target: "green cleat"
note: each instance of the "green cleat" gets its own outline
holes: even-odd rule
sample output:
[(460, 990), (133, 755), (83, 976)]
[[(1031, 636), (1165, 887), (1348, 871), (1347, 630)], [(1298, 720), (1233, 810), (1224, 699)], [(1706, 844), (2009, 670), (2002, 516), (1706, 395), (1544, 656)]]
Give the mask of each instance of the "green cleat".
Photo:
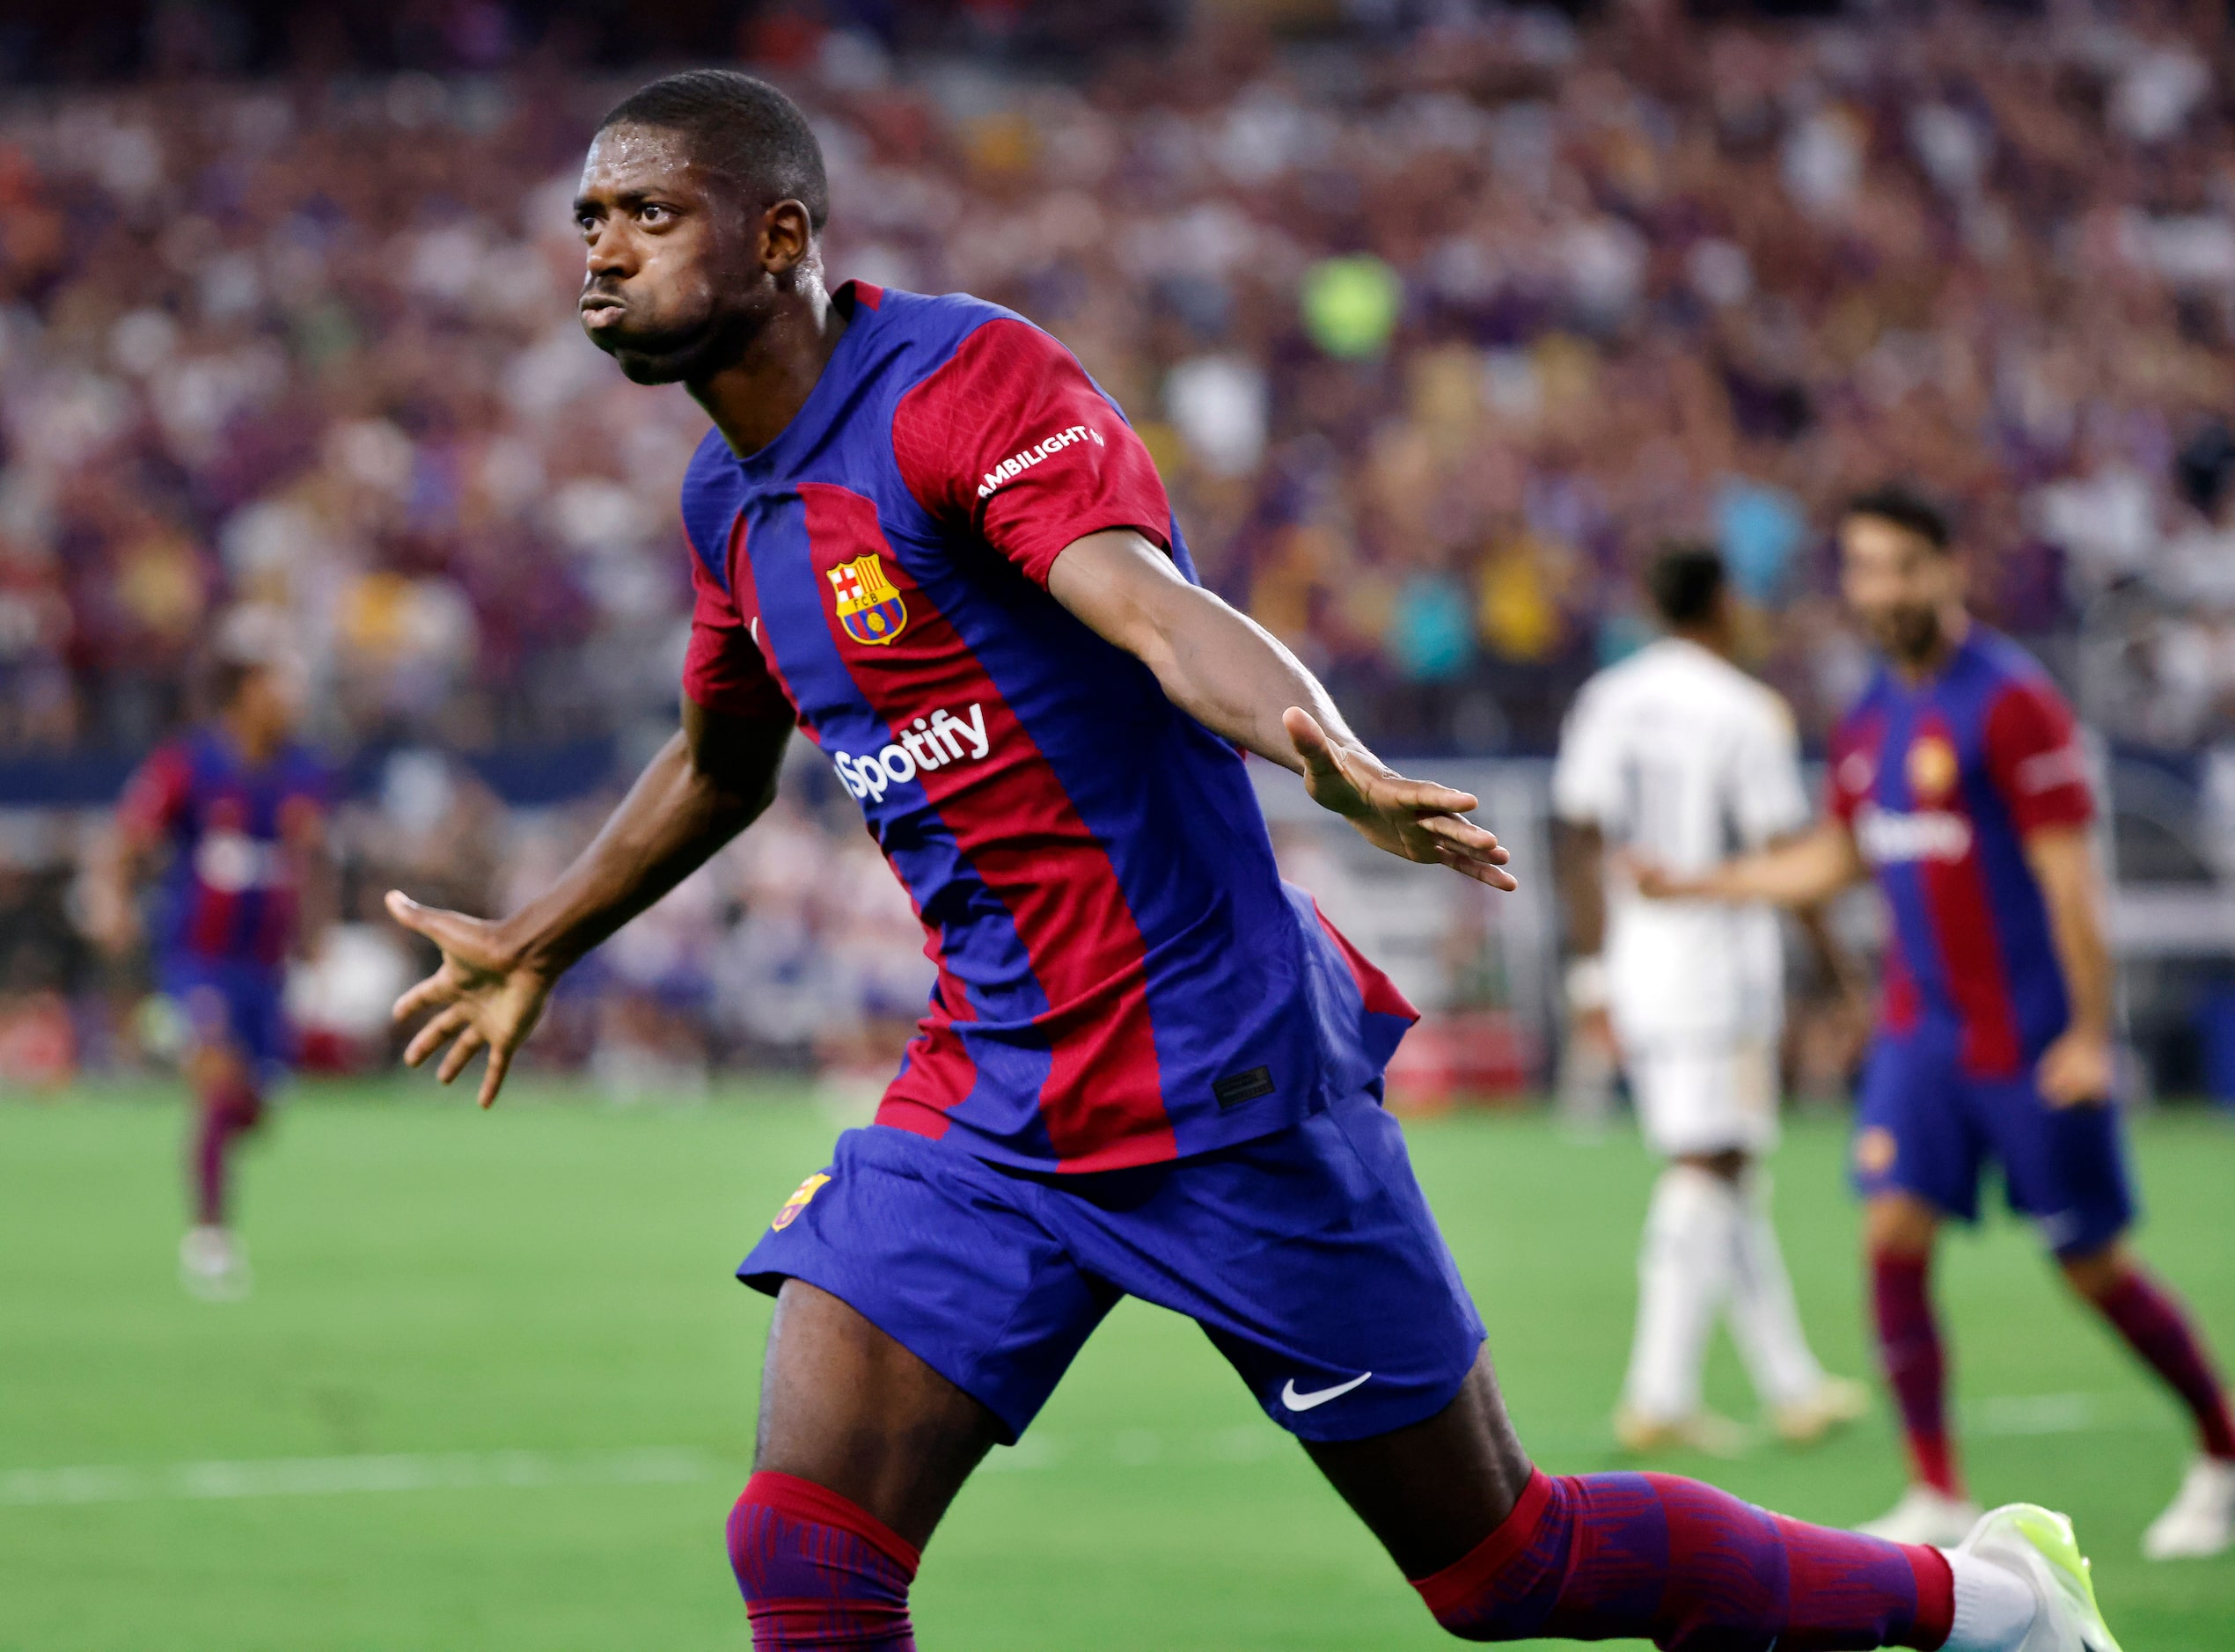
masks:
[(2081, 1554), (2069, 1518), (2038, 1505), (2018, 1503), (2000, 1507), (1986, 1513), (1960, 1546), (1959, 1551), (2002, 1568), (2023, 1579), (2034, 1593), (2038, 1604), (2033, 1622), (2017, 1652), (2121, 1652), (2096, 1602), (2088, 1561)]

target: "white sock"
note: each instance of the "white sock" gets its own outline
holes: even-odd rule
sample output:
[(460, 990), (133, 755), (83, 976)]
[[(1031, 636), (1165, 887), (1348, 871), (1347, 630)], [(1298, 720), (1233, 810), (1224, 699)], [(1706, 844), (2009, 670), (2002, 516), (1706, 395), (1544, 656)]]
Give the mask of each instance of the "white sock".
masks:
[(2019, 1652), (2034, 1620), (2039, 1605), (2033, 1588), (2012, 1572), (1994, 1562), (1961, 1551), (1942, 1550), (1954, 1577), (1953, 1624), (1941, 1652)]
[(1649, 1207), (1639, 1260), (1639, 1305), (1625, 1397), (1629, 1408), (1660, 1422), (1678, 1422), (1697, 1411), (1707, 1341), (1729, 1287), (1738, 1210), (1727, 1182), (1703, 1169), (1677, 1164), (1662, 1172)]
[(1735, 1254), (1728, 1311), (1733, 1336), (1758, 1393), (1770, 1406), (1792, 1406), (1810, 1399), (1822, 1384), (1825, 1374), (1806, 1342), (1778, 1240), (1769, 1216), (1770, 1179), (1765, 1169), (1752, 1168), (1739, 1182), (1734, 1227)]

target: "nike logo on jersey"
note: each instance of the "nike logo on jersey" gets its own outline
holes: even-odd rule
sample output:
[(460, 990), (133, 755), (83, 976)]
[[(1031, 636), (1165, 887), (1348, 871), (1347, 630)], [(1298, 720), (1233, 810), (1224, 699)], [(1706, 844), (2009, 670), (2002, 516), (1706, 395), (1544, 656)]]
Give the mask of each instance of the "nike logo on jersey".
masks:
[(1971, 824), (1964, 816), (1946, 811), (1894, 812), (1867, 806), (1857, 815), (1855, 838), (1865, 859), (1872, 864), (1882, 865), (1926, 860), (1953, 862), (1963, 860), (1971, 851), (1973, 837)]
[(1293, 1412), (1303, 1412), (1316, 1407), (1351, 1392), (1368, 1381), (1374, 1373), (1368, 1371), (1347, 1381), (1325, 1388), (1308, 1393), (1300, 1392), (1292, 1378), (1285, 1385), (1280, 1396), (1283, 1405)]
[(976, 495), (982, 501), (1050, 456), (1076, 442), (1090, 442), (1096, 445), (1107, 446), (1101, 434), (1084, 425), (1074, 425), (1056, 433), (1031, 447), (1010, 457), (985, 474)]
[(982, 703), (971, 703), (965, 720), (942, 707), (900, 732), (898, 741), (868, 756), (858, 757), (841, 750), (832, 753), (833, 765), (842, 784), (854, 798), (880, 800), (890, 786), (914, 779), (920, 771), (934, 770), (964, 758), (983, 759), (990, 750), (991, 740), (986, 726)]

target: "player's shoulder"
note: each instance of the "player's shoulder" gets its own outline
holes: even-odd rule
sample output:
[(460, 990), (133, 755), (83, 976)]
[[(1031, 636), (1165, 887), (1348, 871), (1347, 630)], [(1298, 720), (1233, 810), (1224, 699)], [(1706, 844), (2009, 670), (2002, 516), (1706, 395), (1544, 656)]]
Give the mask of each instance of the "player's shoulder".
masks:
[(925, 295), (898, 289), (857, 289), (856, 314), (872, 311), (876, 348), (868, 353), (879, 367), (896, 373), (910, 389), (951, 365), (965, 376), (1000, 379), (1035, 362), (1069, 358), (1067, 348), (1044, 328), (1013, 310), (966, 293)]
[(1967, 667), (1978, 679), (1982, 687), (1991, 692), (2014, 688), (2057, 698), (2062, 697), (2047, 669), (2035, 655), (2004, 633), (1975, 623), (1965, 642), (1963, 653)]

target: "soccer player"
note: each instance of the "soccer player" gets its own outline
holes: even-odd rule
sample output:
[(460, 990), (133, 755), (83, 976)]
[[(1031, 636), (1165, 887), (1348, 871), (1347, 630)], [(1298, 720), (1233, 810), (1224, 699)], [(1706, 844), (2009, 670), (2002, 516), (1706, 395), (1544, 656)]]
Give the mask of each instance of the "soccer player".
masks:
[(2192, 1412), (2202, 1448), (2173, 1502), (2146, 1532), (2144, 1553), (2158, 1558), (2217, 1553), (2235, 1541), (2235, 1426), (2210, 1355), (2181, 1305), (2143, 1266), (2125, 1237), (2135, 1214), (2114, 1096), (2113, 969), (2101, 928), (2102, 892), (2087, 833), (2094, 805), (2071, 713), (2034, 661), (1965, 613), (1963, 572), (1944, 515), (1919, 495), (1891, 486), (1853, 500), (1839, 528), (1844, 596), (1886, 661), (1832, 742), (1828, 815), (1807, 835), (1692, 878), (1646, 867), (1641, 883), (1660, 895), (1813, 903), (1874, 874), (1890, 918), (1880, 1027), (1862, 1085), (1854, 1150), (1880, 1353), (1906, 1430), (1913, 1482), (1892, 1511), (1866, 1529), (1902, 1542), (1946, 1542), (1975, 1520), (1946, 1418), (1944, 1356), (1927, 1282), (1941, 1224), (1976, 1220), (1982, 1170), (1998, 1163), (2012, 1209), (2031, 1218), (2075, 1293), (2099, 1311)]
[(750, 77), (700, 70), (654, 83), (611, 113), (589, 150), (576, 208), (588, 252), (583, 322), (634, 381), (684, 383), (714, 418), (682, 492), (699, 598), (678, 734), (649, 765), (598, 837), (547, 893), (500, 922), (391, 901), (399, 920), (441, 945), (442, 968), (398, 1001), (399, 1015), (433, 1012), (406, 1052), (451, 1078), (484, 1048), (488, 1103), (561, 970), (657, 897), (766, 807), (795, 724), (828, 759), (920, 911), (941, 977), (875, 1125), (851, 1131), (782, 1207), (738, 1271), (775, 1297), (752, 1476), (729, 1519), (729, 1554), (760, 1648), (912, 1648), (906, 1597), (924, 1544), (976, 1464), (1024, 1430), (1101, 1317), (1128, 1292), (1191, 1316), (1378, 1536), (1440, 1622), (1462, 1638), (1650, 1635), (1674, 1646), (2070, 1646), (2096, 1618), (2068, 1531), (2041, 1510), (1998, 1516), (1953, 1555), (1786, 1522), (1695, 1482), (1639, 1474), (1555, 1478), (1534, 1469), (1506, 1418), (1477, 1318), (1379, 1100), (1381, 1065), (1412, 1013), (1388, 981), (1279, 881), (1239, 747), (1300, 772), (1314, 797), (1389, 852), (1511, 888), (1497, 839), (1463, 817), (1474, 798), (1390, 771), (1352, 735), (1318, 683), (1269, 635), (1202, 589), (1146, 449), (1065, 349), (1020, 317), (973, 299), (824, 284), (818, 244), (828, 198), (817, 144), (796, 107)]
[(221, 622), (210, 669), (210, 720), (151, 755), (128, 784), (118, 810), (112, 850), (92, 886), (96, 928), (119, 950), (132, 939), (133, 883), (152, 859), (165, 855), (151, 944), (158, 988), (182, 1011), (189, 1040), (184, 1068), (199, 1102), (188, 1155), (194, 1219), (180, 1245), (180, 1281), (195, 1295), (219, 1301), (245, 1296), (252, 1282), (244, 1246), (231, 1226), (231, 1171), (238, 1147), (263, 1121), (269, 1088), (288, 1071), (292, 1044), (282, 1001), (286, 962), (298, 939), (302, 895), (321, 883), (326, 776), (318, 760), (293, 740), (297, 689), (275, 614), (242, 608)]
[[(1737, 618), (1720, 557), (1711, 546), (1680, 545), (1662, 552), (1645, 581), (1667, 634), (1586, 683), (1568, 717), (1551, 785), (1574, 953), (1566, 975), (1575, 1037), (1612, 1040), (1620, 1051), (1648, 1145), (1665, 1160), (1644, 1227), (1634, 1347), (1615, 1433), (1624, 1448), (1643, 1453), (1678, 1444), (1727, 1455), (1744, 1440), (1738, 1426), (1702, 1408), (1701, 1388), (1709, 1338), (1723, 1313), (1777, 1434), (1792, 1444), (1808, 1444), (1867, 1409), (1861, 1385), (1826, 1375), (1806, 1342), (1769, 1210), (1768, 1174), (1758, 1164), (1777, 1140), (1783, 959), (1775, 913), (1765, 906), (1644, 901), (1607, 862), (1608, 844), (1673, 870), (1704, 872), (1734, 847), (1761, 847), (1805, 829), (1809, 816), (1792, 718), (1777, 695), (1733, 664)], [(1847, 969), (1813, 911), (1808, 932), (1836, 981)]]

